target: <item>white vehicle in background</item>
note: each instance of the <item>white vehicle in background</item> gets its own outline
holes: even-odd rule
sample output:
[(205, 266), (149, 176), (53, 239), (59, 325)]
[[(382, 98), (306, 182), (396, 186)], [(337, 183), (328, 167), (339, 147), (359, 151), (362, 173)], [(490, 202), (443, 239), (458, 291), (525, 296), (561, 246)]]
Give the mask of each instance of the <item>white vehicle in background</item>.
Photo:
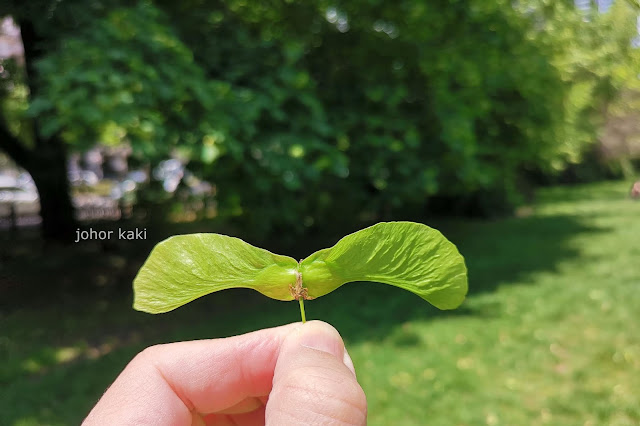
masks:
[(28, 173), (22, 173), (18, 176), (6, 175), (0, 175), (0, 220), (9, 221), (9, 224), (21, 217), (38, 217), (40, 209), (38, 194), (34, 183)]

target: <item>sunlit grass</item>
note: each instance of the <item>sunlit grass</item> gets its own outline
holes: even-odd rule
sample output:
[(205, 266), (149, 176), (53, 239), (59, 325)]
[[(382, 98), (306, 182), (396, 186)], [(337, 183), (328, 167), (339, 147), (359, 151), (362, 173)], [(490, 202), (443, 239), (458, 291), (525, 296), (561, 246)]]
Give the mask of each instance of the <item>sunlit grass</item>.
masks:
[[(458, 245), (469, 266), (471, 291), (465, 304), (457, 311), (439, 312), (415, 296), (381, 284), (353, 283), (306, 305), (308, 319), (320, 318), (334, 324), (344, 336), (369, 402), (369, 425), (632, 425), (640, 422), (640, 335), (635, 330), (640, 321), (640, 203), (628, 200), (626, 182), (543, 190), (530, 216), (494, 221), (448, 221), (434, 224)], [(297, 305), (268, 300), (251, 291), (233, 290), (203, 299), (175, 312), (154, 316), (134, 312), (130, 307), (131, 293), (102, 300), (68, 297), (44, 307), (13, 310), (0, 316), (0, 413), (7, 425), (77, 424), (108, 385), (134, 354), (148, 344), (186, 339), (223, 336), (299, 320)]]
[[(459, 244), (471, 264), (482, 268), (477, 259), (483, 259), (495, 266), (505, 262), (522, 266), (523, 274), (506, 280), (497, 272), (494, 279), (501, 284), (492, 292), (472, 293), (466, 305), (469, 315), (407, 321), (386, 339), (373, 345), (366, 343), (350, 346), (356, 365), (365, 367), (361, 379), (369, 397), (372, 424), (619, 424), (638, 424), (640, 416), (640, 336), (632, 331), (640, 319), (640, 267), (640, 204), (626, 199), (627, 185), (610, 185), (593, 186), (596, 196), (590, 197), (589, 187), (577, 188), (582, 198), (570, 200), (573, 188), (554, 189), (543, 196), (550, 201), (537, 206), (535, 216), (518, 235), (504, 235), (505, 222), (466, 227), (467, 231), (480, 233), (487, 249), (493, 245), (490, 241), (514, 240), (509, 253), (496, 249), (501, 258), (494, 264), (491, 254), (465, 250), (469, 233)], [(545, 252), (560, 244), (571, 254), (542, 268), (527, 271), (526, 255), (545, 257)], [(583, 229), (570, 235), (557, 232), (543, 220), (570, 217)], [(399, 333), (413, 334), (412, 345), (400, 344), (395, 336)], [(470, 267), (472, 289), (474, 285), (474, 270)]]

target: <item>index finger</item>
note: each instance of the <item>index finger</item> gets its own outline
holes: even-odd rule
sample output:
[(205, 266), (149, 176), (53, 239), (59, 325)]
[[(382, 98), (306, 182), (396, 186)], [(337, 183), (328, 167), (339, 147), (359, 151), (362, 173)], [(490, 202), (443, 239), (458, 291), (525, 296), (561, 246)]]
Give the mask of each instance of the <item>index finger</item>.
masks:
[(130, 421), (137, 424), (147, 421), (156, 422), (161, 419), (171, 424), (190, 424), (193, 412), (205, 414), (223, 411), (238, 404), (247, 398), (265, 396), (271, 390), (275, 366), (282, 343), (287, 335), (302, 323), (296, 323), (227, 338), (174, 343), (150, 347), (134, 358), (107, 391), (86, 419), (84, 424), (124, 424)]

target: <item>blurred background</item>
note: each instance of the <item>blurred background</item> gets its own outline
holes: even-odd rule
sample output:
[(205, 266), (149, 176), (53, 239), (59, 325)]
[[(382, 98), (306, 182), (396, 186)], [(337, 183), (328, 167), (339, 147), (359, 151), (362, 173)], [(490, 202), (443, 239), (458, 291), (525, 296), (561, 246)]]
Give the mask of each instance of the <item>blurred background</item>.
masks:
[[(133, 355), (150, 344), (189, 339), (221, 337), (299, 320), (298, 305), (274, 301), (248, 290), (234, 289), (206, 297), (170, 313), (155, 316), (132, 311), (131, 281), (154, 244), (171, 235), (192, 232), (216, 232), (237, 236), (255, 245), (298, 258), (335, 243), (343, 235), (382, 220), (415, 220), (439, 229), (458, 246), (469, 267), (470, 293), (466, 303), (456, 311), (441, 313), (416, 296), (376, 283), (352, 283), (307, 304), (307, 317), (331, 322), (344, 336), (368, 399), (371, 425), (542, 425), (640, 425), (640, 336), (631, 330), (640, 318), (640, 184), (632, 190), (640, 162), (640, 3), (636, 0), (575, 0), (292, 1), (219, 0), (154, 1), (2, 0), (0, 10), (0, 425), (77, 425)], [(76, 230), (146, 229), (146, 240), (76, 241)]]

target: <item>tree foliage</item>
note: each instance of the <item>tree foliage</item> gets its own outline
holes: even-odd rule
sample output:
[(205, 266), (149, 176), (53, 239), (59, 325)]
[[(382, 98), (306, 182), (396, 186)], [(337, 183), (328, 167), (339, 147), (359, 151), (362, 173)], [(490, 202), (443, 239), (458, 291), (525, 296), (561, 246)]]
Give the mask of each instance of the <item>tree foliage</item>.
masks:
[[(48, 49), (36, 65), (38, 90), (28, 109), (30, 115), (40, 118), (43, 134), (61, 133), (68, 144), (78, 150), (98, 141), (111, 144), (130, 143), (140, 160), (153, 163), (171, 154), (190, 160), (190, 168), (217, 185), (220, 212), (264, 233), (298, 230), (314, 225), (322, 226), (418, 215), (442, 202), (448, 208), (465, 206), (480, 214), (507, 208), (518, 201), (523, 177), (530, 171), (554, 173), (579, 160), (595, 139), (599, 115), (635, 79), (637, 55), (630, 45), (635, 20), (630, 3), (619, 1), (605, 15), (577, 10), (571, 2), (498, 1), (494, 2), (441, 0), (431, 2), (362, 0), (264, 3), (244, 0), (170, 2), (163, 0), (134, 3), (101, 2), (83, 3), (64, 0), (41, 25)], [(16, 5), (11, 13), (20, 14), (26, 6)], [(64, 20), (61, 30), (52, 24)]]

